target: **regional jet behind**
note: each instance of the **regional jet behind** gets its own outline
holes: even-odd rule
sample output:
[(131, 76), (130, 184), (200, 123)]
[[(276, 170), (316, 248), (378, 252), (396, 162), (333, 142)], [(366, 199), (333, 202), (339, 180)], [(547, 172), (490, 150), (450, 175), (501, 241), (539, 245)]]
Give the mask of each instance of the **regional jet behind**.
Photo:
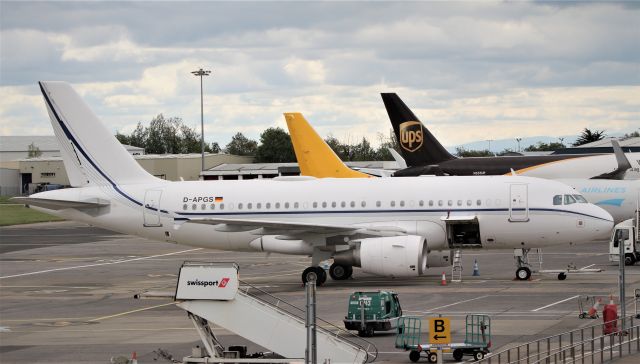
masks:
[(409, 168), (396, 171), (393, 176), (442, 175), (498, 175), (509, 174), (513, 170), (516, 174), (552, 179), (572, 178), (589, 179), (593, 178), (620, 179), (638, 179), (640, 169), (640, 153), (629, 153), (631, 165), (621, 166), (615, 154), (567, 154), (536, 156), (513, 156), (456, 158), (448, 152), (395, 93), (382, 93), (381, 95), (400, 148), (403, 157)]
[[(151, 239), (199, 247), (236, 251), (259, 251), (312, 256), (311, 265), (302, 272), (302, 280), (316, 279), (320, 285), (326, 280), (326, 273), (319, 265), (321, 261), (334, 258), (328, 275), (337, 280), (349, 278), (355, 266), (371, 274), (395, 277), (412, 277), (423, 275), (428, 266), (449, 265), (448, 258), (439, 252), (449, 249), (450, 242), (471, 247), (504, 248), (526, 248), (583, 242), (607, 237), (613, 225), (611, 214), (587, 202), (558, 206), (552, 203), (557, 196), (580, 196), (571, 188), (558, 182), (520, 176), (385, 178), (320, 179), (301, 177), (267, 180), (231, 181), (186, 181), (174, 182), (158, 179), (141, 168), (93, 113), (69, 84), (60, 82), (41, 82), (40, 86), (61, 151), (65, 167), (73, 188), (39, 193), (19, 200), (48, 213), (112, 230)], [(522, 277), (531, 273), (521, 268)]]

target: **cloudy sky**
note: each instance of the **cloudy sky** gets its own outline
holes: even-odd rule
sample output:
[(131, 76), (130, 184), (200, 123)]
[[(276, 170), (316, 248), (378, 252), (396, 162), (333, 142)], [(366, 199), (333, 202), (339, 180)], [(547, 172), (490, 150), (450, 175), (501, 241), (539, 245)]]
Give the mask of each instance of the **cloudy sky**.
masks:
[(322, 135), (331, 134), (344, 141), (355, 141), (365, 135), (376, 144), (380, 133), (388, 134), (389, 125), (379, 92), (397, 92), (445, 145), (458, 145), (478, 140), (549, 135), (577, 135), (583, 128), (604, 129), (610, 134), (630, 132), (640, 128), (640, 3), (469, 2), (55, 2), (1, 1), (0, 12), (0, 135), (48, 135), (53, 134), (37, 84), (38, 79), (70, 81), (111, 130), (129, 133), (139, 121), (147, 124), (156, 114), (181, 117), (188, 125), (199, 128), (199, 80), (189, 72), (202, 67), (213, 71), (205, 81), (205, 139), (225, 145), (237, 130), (257, 139), (260, 132), (271, 125), (285, 127), (282, 112), (301, 111)]

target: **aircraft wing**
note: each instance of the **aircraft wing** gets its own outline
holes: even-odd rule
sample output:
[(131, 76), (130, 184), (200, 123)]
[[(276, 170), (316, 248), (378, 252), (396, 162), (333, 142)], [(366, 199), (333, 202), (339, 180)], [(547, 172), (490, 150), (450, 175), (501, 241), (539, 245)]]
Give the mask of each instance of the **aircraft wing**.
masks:
[(109, 206), (109, 202), (104, 200), (96, 199), (92, 201), (79, 201), (69, 200), (47, 199), (41, 198), (19, 197), (15, 197), (10, 200), (27, 205), (41, 207), (47, 209), (54, 210), (71, 209), (69, 208), (78, 209), (96, 208)]
[(370, 237), (393, 236), (398, 236), (407, 235), (405, 230), (397, 227), (389, 226), (372, 227), (368, 226), (322, 224), (299, 222), (283, 222), (263, 220), (243, 219), (205, 218), (188, 219), (185, 223), (192, 223), (210, 225), (215, 225), (218, 230), (227, 231), (248, 231), (257, 230), (255, 235), (276, 235), (281, 234), (285, 235), (312, 234), (316, 234), (326, 236), (348, 236), (357, 235), (358, 238)]

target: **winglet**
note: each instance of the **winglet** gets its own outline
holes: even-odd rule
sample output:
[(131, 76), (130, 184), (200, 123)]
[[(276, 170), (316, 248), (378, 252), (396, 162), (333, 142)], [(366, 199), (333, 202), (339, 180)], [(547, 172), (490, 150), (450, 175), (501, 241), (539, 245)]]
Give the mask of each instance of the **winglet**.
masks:
[(612, 146), (616, 159), (618, 167), (614, 171), (607, 173), (602, 174), (598, 176), (593, 177), (592, 179), (605, 179), (620, 180), (624, 179), (626, 173), (632, 166), (619, 144), (618, 140), (611, 140)]
[(323, 178), (331, 177), (336, 178), (367, 178), (371, 176), (351, 169), (345, 165), (335, 153), (310, 125), (301, 113), (284, 113), (285, 117), (298, 163), (302, 175)]

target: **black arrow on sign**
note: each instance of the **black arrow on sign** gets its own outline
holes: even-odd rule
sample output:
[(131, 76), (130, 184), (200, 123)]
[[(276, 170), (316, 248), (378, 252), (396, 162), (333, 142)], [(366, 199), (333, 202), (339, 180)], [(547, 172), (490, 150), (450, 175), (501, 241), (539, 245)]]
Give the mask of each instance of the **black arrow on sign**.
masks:
[(446, 336), (440, 336), (436, 334), (435, 336), (434, 334), (433, 338), (436, 340), (442, 339), (446, 339), (448, 337)]

